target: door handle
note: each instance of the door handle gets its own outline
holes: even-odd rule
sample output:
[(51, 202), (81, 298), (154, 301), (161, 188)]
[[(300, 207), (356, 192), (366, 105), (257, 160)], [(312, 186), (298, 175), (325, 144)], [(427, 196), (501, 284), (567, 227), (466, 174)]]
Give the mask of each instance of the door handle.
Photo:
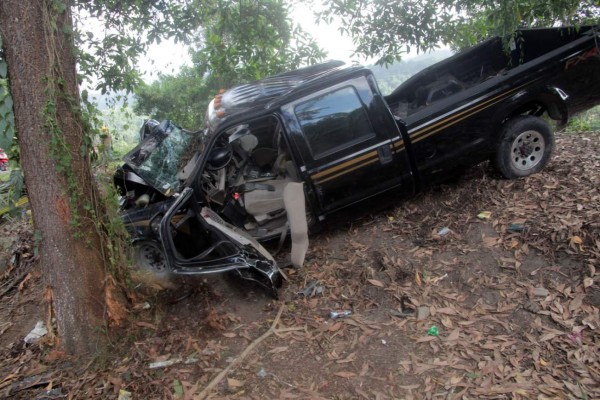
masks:
[(379, 147), (377, 150), (380, 162), (383, 166), (393, 161), (393, 155), (389, 144), (386, 144), (386, 145)]

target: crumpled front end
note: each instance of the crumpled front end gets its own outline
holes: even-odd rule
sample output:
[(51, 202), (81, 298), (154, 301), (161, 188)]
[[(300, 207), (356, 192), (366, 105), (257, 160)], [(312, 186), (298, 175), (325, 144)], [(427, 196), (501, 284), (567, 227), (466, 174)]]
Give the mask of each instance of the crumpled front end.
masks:
[(253, 281), (265, 288), (272, 296), (277, 297), (277, 288), (281, 286), (282, 281), (281, 274), (277, 263), (268, 251), (253, 238), (245, 232), (224, 221), (212, 210), (206, 207), (200, 208), (195, 199), (193, 189), (187, 187), (181, 194), (162, 218), (160, 225), (160, 237), (168, 266), (174, 275), (199, 275), (234, 271), (242, 278)]

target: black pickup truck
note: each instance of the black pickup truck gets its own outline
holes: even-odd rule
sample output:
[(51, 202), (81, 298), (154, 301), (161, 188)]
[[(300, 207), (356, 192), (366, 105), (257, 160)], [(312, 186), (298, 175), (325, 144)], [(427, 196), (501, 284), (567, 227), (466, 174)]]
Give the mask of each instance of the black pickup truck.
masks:
[(549, 118), (565, 125), (571, 115), (600, 103), (600, 34), (595, 27), (520, 30), (508, 45), (496, 37), (461, 52), (416, 74), (387, 96), (382, 96), (371, 70), (361, 67), (343, 67), (343, 63), (334, 61), (293, 71), (229, 89), (217, 95), (208, 107), (205, 130), (188, 132), (167, 121), (142, 127), (143, 141), (124, 158), (125, 164), (114, 177), (122, 197), (122, 216), (136, 244), (138, 264), (157, 275), (189, 275), (234, 271), (245, 279), (255, 280), (274, 293), (281, 279), (276, 261), (258, 242), (292, 234), (292, 262), (301, 265), (307, 244), (306, 227), (324, 220), (328, 215), (354, 203), (394, 189), (408, 196), (435, 182), (447, 179), (453, 171), (490, 159), (505, 178), (525, 177), (542, 169), (550, 157), (555, 144)]

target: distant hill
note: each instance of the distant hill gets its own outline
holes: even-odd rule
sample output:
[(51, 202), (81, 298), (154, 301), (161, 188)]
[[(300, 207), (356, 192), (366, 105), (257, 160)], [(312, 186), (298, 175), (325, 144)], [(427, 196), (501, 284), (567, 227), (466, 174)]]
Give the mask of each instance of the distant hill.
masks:
[(381, 91), (385, 95), (390, 93), (400, 84), (423, 69), (444, 59), (450, 57), (453, 53), (448, 49), (443, 49), (398, 62), (386, 67), (371, 65), (367, 67), (372, 70), (376, 77)]

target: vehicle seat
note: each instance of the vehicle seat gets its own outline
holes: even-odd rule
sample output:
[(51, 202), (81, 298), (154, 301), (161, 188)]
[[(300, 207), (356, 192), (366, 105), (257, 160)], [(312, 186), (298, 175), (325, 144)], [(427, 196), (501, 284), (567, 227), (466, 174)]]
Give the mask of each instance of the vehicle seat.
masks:
[(283, 197), (284, 188), (291, 181), (288, 179), (275, 179), (271, 180), (265, 180), (260, 182), (261, 186), (272, 188), (273, 190), (261, 188), (249, 191), (244, 193), (244, 205), (247, 212), (253, 216), (259, 225), (263, 224), (272, 219), (280, 217), (285, 213), (285, 207)]

